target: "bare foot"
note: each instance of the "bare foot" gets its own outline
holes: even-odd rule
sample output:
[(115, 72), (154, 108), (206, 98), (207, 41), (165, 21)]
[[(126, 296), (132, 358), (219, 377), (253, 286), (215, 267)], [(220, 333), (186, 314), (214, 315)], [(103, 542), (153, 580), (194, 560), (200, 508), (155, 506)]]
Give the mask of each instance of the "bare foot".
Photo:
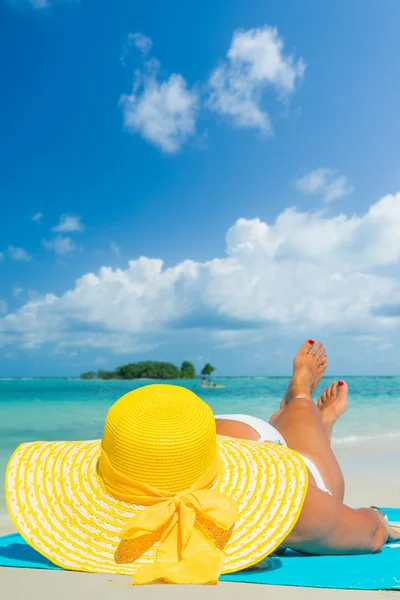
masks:
[(338, 418), (347, 410), (348, 404), (348, 386), (344, 381), (335, 382), (326, 388), (318, 400), (317, 405), (319, 409), (327, 432), (330, 440), (331, 440), (333, 427)]
[(293, 376), (285, 395), (281, 402), (280, 408), (283, 409), (290, 397), (292, 397), (292, 391), (293, 385), (305, 385), (311, 389), (308, 390), (311, 395), (321, 380), (328, 366), (326, 352), (321, 343), (315, 344), (314, 340), (306, 340), (294, 358), (293, 365)]

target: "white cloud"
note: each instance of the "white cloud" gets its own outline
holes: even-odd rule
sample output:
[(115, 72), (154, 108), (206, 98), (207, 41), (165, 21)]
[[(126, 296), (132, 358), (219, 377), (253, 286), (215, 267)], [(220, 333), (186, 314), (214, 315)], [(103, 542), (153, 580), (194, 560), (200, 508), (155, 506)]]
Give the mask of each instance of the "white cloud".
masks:
[(21, 287), (14, 287), (12, 291), (12, 296), (15, 298), (19, 297), (23, 291), (23, 288)]
[(32, 216), (32, 220), (36, 223), (38, 224), (40, 223), (44, 213), (38, 212)]
[(235, 31), (227, 55), (227, 59), (213, 71), (208, 82), (209, 92), (208, 104), (211, 109), (220, 114), (230, 117), (236, 126), (256, 128), (267, 134), (271, 134), (273, 130), (269, 116), (263, 105), (263, 93), (269, 88), (275, 91), (280, 100), (285, 100), (295, 89), (305, 70), (305, 62), (301, 59), (295, 60), (293, 56), (284, 53), (284, 43), (275, 27), (265, 26), (261, 28)]
[(334, 169), (320, 168), (312, 171), (297, 180), (295, 185), (298, 190), (310, 194), (319, 195), (323, 198), (324, 202), (329, 203), (349, 195), (354, 191), (354, 187), (349, 184), (346, 177)]
[(152, 40), (148, 37), (141, 33), (137, 32), (138, 33), (129, 33), (126, 42), (124, 46), (123, 52), (120, 58), (122, 64), (125, 65), (128, 56), (132, 47), (136, 48), (141, 52), (143, 56), (147, 56), (150, 51), (152, 47)]
[(7, 301), (3, 299), (0, 299), (0, 314), (4, 314), (7, 313), (8, 307)]
[(8, 254), (12, 260), (19, 261), (30, 261), (32, 257), (31, 256), (25, 249), (21, 247), (17, 247), (10, 245), (9, 245), (7, 249)]
[(345, 335), (377, 337), (387, 344), (392, 341), (386, 337), (400, 328), (400, 281), (397, 276), (380, 273), (380, 268), (400, 263), (400, 192), (382, 198), (362, 216), (328, 216), (323, 212), (301, 212), (293, 208), (284, 210), (272, 224), (256, 219), (239, 219), (228, 231), (226, 237), (226, 256), (203, 263), (186, 260), (170, 268), (164, 268), (162, 260), (143, 257), (129, 262), (126, 269), (103, 267), (97, 272), (84, 274), (72, 288), (59, 296), (50, 293), (33, 299), (16, 311), (0, 319), (0, 334), (5, 334), (2, 342), (32, 348), (48, 343), (67, 348), (110, 348), (117, 352), (143, 351), (186, 335), (207, 335), (208, 339), (226, 347), (259, 340), (272, 328), (285, 335), (307, 335), (316, 329)]
[(124, 126), (127, 131), (139, 134), (145, 139), (167, 153), (176, 153), (186, 141), (196, 133), (195, 126), (198, 103), (198, 94), (193, 90), (189, 89), (185, 80), (180, 74), (173, 73), (170, 77), (162, 81), (158, 80), (158, 60), (147, 61), (144, 70), (136, 72), (132, 93), (128, 95), (121, 95), (120, 102), (123, 108)]
[(110, 244), (110, 248), (113, 253), (117, 256), (120, 256), (121, 252), (121, 249), (119, 245), (114, 242), (111, 242)]
[(45, 249), (54, 252), (60, 256), (65, 256), (75, 251), (76, 245), (70, 237), (58, 235), (50, 240), (42, 239), (42, 244)]
[(62, 214), (60, 218), (58, 225), (52, 228), (51, 231), (63, 233), (70, 232), (79, 232), (83, 231), (83, 225), (81, 222), (81, 218), (79, 215), (67, 214)]
[(146, 56), (150, 50), (152, 46), (152, 40), (148, 37), (140, 33), (128, 33), (128, 43), (134, 46), (140, 50)]

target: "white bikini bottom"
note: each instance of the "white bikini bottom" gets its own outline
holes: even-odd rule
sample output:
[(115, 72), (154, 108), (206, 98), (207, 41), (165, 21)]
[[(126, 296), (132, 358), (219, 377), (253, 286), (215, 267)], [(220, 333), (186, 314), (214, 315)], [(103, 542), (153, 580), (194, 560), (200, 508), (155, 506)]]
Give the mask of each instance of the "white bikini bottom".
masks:
[[(260, 442), (276, 443), (287, 446), (286, 442), (277, 429), (262, 419), (253, 416), (242, 414), (226, 414), (222, 415), (215, 415), (215, 419), (223, 419), (237, 421), (248, 425), (254, 429), (260, 436)], [(318, 469), (310, 459), (302, 455), (301, 455), (308, 469), (312, 475), (315, 481), (317, 486), (320, 490), (332, 495), (329, 489), (328, 490)]]

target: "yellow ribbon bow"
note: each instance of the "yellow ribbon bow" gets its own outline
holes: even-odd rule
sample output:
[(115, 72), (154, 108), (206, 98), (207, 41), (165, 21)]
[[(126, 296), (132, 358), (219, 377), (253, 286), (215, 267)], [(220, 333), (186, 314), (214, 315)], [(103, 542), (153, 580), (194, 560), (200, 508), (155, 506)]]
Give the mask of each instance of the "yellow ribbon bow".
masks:
[(126, 502), (147, 506), (130, 519), (119, 535), (124, 540), (135, 540), (153, 533), (162, 532), (154, 563), (142, 566), (135, 572), (134, 584), (144, 584), (158, 579), (173, 583), (194, 583), (198, 584), (217, 583), (222, 570), (225, 557), (224, 552), (216, 547), (215, 543), (206, 533), (198, 520), (199, 516), (211, 521), (221, 529), (229, 530), (237, 520), (238, 508), (233, 500), (218, 491), (208, 489), (218, 476), (218, 460), (214, 461), (210, 467), (188, 490), (175, 494), (171, 492), (157, 489), (140, 482), (128, 478), (113, 468), (103, 448), (99, 463), (99, 473), (107, 490), (114, 496)]

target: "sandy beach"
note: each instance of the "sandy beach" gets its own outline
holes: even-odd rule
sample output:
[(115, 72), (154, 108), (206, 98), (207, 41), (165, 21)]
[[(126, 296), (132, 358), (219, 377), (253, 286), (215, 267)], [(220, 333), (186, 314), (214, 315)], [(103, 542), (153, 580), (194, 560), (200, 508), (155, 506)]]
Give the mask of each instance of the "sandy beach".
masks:
[[(28, 596), (36, 600), (72, 599), (79, 600), (94, 597), (100, 600), (132, 598), (132, 594), (141, 600), (146, 600), (151, 598), (184, 599), (188, 591), (188, 586), (177, 586), (155, 585), (132, 589), (129, 585), (129, 578), (94, 575), (83, 573), (1, 568), (0, 575), (4, 597), (8, 600), (16, 600)], [(352, 506), (368, 506), (372, 504), (383, 506), (400, 506), (400, 465), (398, 459), (400, 448), (398, 443), (391, 442), (385, 445), (359, 446), (337, 452), (346, 480), (346, 502)], [(344, 600), (357, 598), (374, 599), (389, 597), (400, 597), (400, 592), (376, 591), (335, 590), (261, 585), (222, 582), (215, 586), (190, 586), (190, 593), (193, 600), (206, 596), (211, 600), (224, 600), (228, 598), (242, 598), (244, 594), (251, 594), (255, 598), (268, 598), (280, 600), (293, 599), (299, 600), (314, 599), (329, 600), (333, 599)], [(2, 535), (15, 531), (8, 517), (3, 517), (0, 523), (0, 530)]]

